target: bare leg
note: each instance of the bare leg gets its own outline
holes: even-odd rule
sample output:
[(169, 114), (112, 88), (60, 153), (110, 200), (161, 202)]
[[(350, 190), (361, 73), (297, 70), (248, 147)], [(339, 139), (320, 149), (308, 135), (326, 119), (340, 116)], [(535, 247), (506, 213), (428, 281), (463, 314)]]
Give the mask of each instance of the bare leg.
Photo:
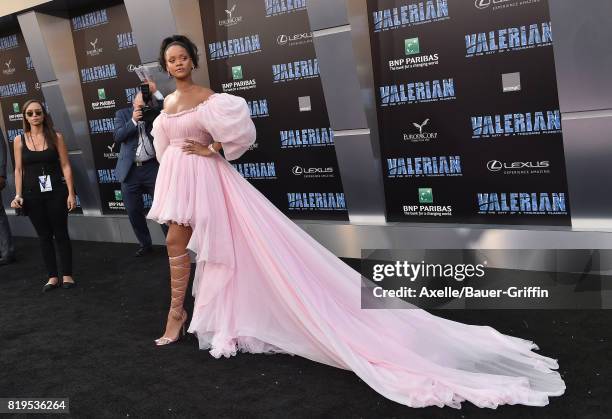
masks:
[(168, 315), (166, 329), (164, 334), (161, 339), (156, 340), (156, 345), (163, 345), (171, 343), (177, 340), (184, 325), (187, 319), (187, 314), (183, 307), (184, 299), (188, 284), (191, 268), (190, 259), (186, 248), (192, 233), (191, 227), (186, 227), (174, 223), (170, 225), (166, 241), (170, 267), (171, 281), (171, 303)]

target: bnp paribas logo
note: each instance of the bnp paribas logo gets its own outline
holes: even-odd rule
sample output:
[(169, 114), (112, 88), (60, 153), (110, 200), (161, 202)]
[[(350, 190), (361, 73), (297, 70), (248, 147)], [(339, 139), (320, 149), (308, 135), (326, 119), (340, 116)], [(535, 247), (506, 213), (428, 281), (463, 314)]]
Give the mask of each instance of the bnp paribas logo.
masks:
[(433, 197), (433, 192), (432, 188), (419, 188), (418, 191), (419, 199), (419, 203), (422, 204), (430, 204), (434, 202)]
[(12, 106), (13, 107), (13, 111), (14, 113), (18, 113), (20, 112), (20, 108), (19, 103), (13, 103)]
[(405, 54), (408, 55), (413, 55), (418, 54), (420, 53), (420, 49), (419, 38), (417, 37), (413, 38), (405, 39), (404, 43), (405, 47)]
[(417, 37), (404, 39), (404, 56), (399, 57), (388, 60), (390, 71), (407, 70), (417, 68), (424, 68), (439, 64), (439, 53), (432, 51), (426, 46), (422, 50), (420, 43), (420, 39)]
[(122, 191), (120, 190), (114, 190), (115, 201), (122, 201)]
[(451, 205), (440, 205), (434, 204), (433, 192), (432, 188), (418, 188), (419, 201), (419, 205), (403, 205), (403, 212), (405, 216), (417, 216), (440, 217), (453, 216), (453, 210)]
[(113, 109), (117, 106), (114, 99), (108, 101), (104, 88), (98, 88), (97, 91), (99, 101), (95, 102), (92, 102), (92, 110)]
[(242, 66), (236, 66), (232, 67), (232, 76), (233, 80), (242, 80), (243, 78), (243, 71)]

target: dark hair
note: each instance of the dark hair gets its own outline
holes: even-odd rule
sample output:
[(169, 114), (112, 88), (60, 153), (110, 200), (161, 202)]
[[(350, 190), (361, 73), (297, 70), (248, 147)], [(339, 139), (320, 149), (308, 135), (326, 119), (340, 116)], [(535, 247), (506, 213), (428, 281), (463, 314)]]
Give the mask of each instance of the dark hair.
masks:
[(184, 48), (187, 52), (189, 56), (192, 61), (195, 68), (198, 68), (198, 48), (190, 39), (183, 35), (174, 35), (164, 39), (160, 47), (159, 58), (158, 57), (159, 64), (164, 71), (167, 72), (166, 66), (165, 53), (168, 48), (173, 45), (178, 45)]
[(54, 129), (51, 119), (47, 113), (46, 109), (43, 103), (40, 100), (34, 99), (26, 101), (22, 108), (24, 136), (23, 141), (25, 144), (25, 133), (29, 133), (31, 130), (31, 126), (26, 117), (26, 111), (29, 106), (34, 103), (38, 103), (42, 107), (43, 123), (43, 135), (49, 146), (57, 149), (57, 145), (58, 141), (57, 133)]

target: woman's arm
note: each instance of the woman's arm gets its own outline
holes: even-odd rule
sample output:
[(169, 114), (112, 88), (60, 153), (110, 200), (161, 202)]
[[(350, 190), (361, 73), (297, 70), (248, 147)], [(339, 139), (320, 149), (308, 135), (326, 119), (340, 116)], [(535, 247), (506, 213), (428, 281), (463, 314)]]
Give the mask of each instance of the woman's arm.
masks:
[(4, 137), (0, 132), (0, 191), (2, 191), (6, 185), (6, 181), (7, 173), (6, 174), (7, 158), (8, 159), (6, 146), (4, 141)]
[(60, 159), (60, 163), (62, 171), (68, 190), (69, 196), (73, 196), (76, 194), (74, 193), (73, 178), (67, 148), (62, 134), (58, 132), (57, 135), (57, 144), (58, 152)]
[(13, 144), (15, 160), (15, 169), (14, 176), (16, 193), (16, 197), (22, 197), (22, 173), (23, 175), (22, 166), (22, 143), (21, 134), (15, 137)]
[(251, 119), (250, 111), (245, 100), (240, 97), (222, 93), (210, 97), (208, 103), (200, 108), (198, 118), (202, 125), (202, 129), (210, 134), (214, 140), (214, 142), (211, 148), (215, 151), (208, 150), (211, 154), (223, 149), (225, 158), (229, 161), (235, 160), (243, 155), (255, 141), (256, 137), (256, 132), (255, 127)]

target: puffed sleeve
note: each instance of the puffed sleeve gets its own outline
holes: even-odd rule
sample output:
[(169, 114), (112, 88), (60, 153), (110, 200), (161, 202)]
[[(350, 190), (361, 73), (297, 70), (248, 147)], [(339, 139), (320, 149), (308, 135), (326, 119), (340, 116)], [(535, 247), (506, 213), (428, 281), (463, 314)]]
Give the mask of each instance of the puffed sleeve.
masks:
[(199, 119), (202, 125), (202, 128), (210, 133), (214, 141), (222, 143), (224, 154), (226, 159), (231, 161), (241, 157), (256, 140), (256, 130), (250, 115), (250, 111), (246, 102), (243, 98), (225, 93), (220, 93), (213, 96), (205, 103), (199, 107)]
[(162, 156), (169, 144), (169, 139), (164, 131), (162, 118), (165, 116), (159, 114), (153, 122), (151, 133), (153, 137), (153, 144), (155, 149), (157, 161), (161, 163), (162, 159)]

